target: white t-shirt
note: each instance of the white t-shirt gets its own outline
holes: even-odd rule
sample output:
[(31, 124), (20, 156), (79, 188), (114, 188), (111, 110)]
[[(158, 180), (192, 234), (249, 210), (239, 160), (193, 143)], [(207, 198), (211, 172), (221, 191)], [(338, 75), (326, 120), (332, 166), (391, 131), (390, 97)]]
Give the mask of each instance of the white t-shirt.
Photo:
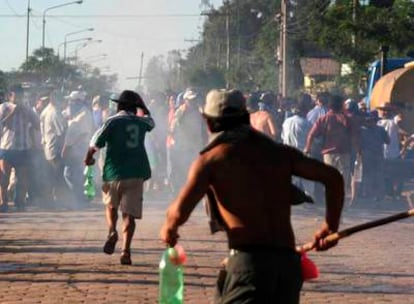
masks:
[(377, 124), (380, 126), (384, 127), (390, 138), (390, 143), (388, 144), (384, 144), (384, 158), (387, 159), (397, 159), (400, 155), (400, 147), (399, 136), (398, 132), (399, 128), (397, 124), (395, 123), (393, 119), (380, 119)]

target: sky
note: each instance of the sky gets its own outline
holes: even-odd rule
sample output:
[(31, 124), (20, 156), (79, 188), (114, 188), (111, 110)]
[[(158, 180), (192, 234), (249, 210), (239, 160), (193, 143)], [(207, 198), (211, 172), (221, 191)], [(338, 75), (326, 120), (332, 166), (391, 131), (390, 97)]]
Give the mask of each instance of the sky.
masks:
[[(63, 42), (79, 39), (93, 38), (87, 46), (82, 48), (84, 41), (67, 43), (67, 54), (71, 57), (78, 48), (78, 56), (81, 60), (99, 68), (105, 73), (112, 74), (118, 74), (120, 89), (132, 89), (136, 87), (137, 80), (127, 78), (138, 77), (142, 52), (144, 56), (144, 72), (146, 63), (152, 56), (165, 55), (169, 51), (174, 49), (185, 50), (192, 46), (200, 37), (203, 22), (205, 17), (200, 15), (202, 9), (200, 0), (84, 0), (82, 4), (72, 4), (48, 10), (46, 14), (45, 39), (45, 47), (52, 47), (63, 56)], [(26, 54), (27, 22), (27, 9), (29, 1), (32, 10), (29, 25), (29, 53), (42, 46), (42, 17), (45, 10), (54, 6), (72, 2), (74, 0), (0, 0), (0, 41), (2, 41), (0, 49), (0, 71), (10, 71), (17, 68), (24, 62)], [(221, 6), (222, 0), (212, 0), (211, 3), (216, 7)], [(94, 30), (75, 34), (69, 34), (93, 27)]]

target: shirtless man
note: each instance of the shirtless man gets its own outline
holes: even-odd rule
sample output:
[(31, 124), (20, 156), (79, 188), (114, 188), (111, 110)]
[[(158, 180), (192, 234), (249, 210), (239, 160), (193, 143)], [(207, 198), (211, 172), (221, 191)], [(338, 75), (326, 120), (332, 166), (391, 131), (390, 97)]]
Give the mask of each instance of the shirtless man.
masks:
[(337, 244), (324, 241), (327, 235), (338, 230), (343, 203), (344, 189), (342, 176), (337, 170), (318, 161), (307, 157), (296, 149), (276, 143), (249, 126), (249, 115), (245, 106), (245, 99), (240, 91), (213, 90), (208, 93), (203, 111), (210, 134), (210, 143), (193, 163), (189, 171), (187, 182), (167, 211), (167, 218), (160, 232), (161, 240), (170, 246), (175, 245), (179, 237), (178, 227), (184, 224), (197, 204), (209, 189), (213, 191), (227, 235), (230, 254), (224, 279), (219, 281), (217, 303), (298, 303), (302, 285), (300, 255), (295, 251), (295, 238), (290, 219), (292, 198), (290, 188), (292, 174), (323, 183), (326, 188), (326, 218), (320, 229), (314, 234), (313, 247), (317, 250), (327, 250)]
[(267, 111), (263, 109), (263, 103), (259, 103), (258, 105), (254, 104), (253, 103), (251, 107), (250, 122), (252, 127), (257, 130), (267, 135), (272, 139), (276, 139), (277, 134), (277, 130), (273, 121), (271, 114)]

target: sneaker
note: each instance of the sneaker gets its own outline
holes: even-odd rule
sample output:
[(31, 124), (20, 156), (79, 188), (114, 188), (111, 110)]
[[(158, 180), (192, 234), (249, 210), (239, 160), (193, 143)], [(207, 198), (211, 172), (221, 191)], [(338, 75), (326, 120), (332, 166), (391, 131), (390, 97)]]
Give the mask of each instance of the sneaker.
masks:
[(123, 250), (120, 258), (120, 263), (123, 265), (130, 265), (132, 264), (130, 251), (128, 250)]
[(107, 239), (104, 245), (103, 249), (104, 253), (109, 254), (113, 254), (115, 250), (115, 246), (117, 241), (118, 241), (118, 235), (116, 231), (114, 231), (109, 234)]

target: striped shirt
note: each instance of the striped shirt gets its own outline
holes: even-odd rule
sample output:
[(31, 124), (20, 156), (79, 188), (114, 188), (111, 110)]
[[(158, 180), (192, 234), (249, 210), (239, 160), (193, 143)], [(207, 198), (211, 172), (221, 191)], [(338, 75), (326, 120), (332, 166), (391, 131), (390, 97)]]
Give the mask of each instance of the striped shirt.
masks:
[(47, 160), (51, 160), (56, 158), (60, 156), (63, 144), (66, 127), (66, 121), (61, 114), (56, 108), (53, 104), (49, 103), (46, 107), (42, 112), (40, 116), (41, 126), (42, 142), (45, 156)]
[(29, 108), (23, 105), (18, 105), (8, 102), (0, 104), (0, 149), (9, 150), (27, 150), (33, 148), (33, 129), (39, 129), (39, 120), (36, 114)]

